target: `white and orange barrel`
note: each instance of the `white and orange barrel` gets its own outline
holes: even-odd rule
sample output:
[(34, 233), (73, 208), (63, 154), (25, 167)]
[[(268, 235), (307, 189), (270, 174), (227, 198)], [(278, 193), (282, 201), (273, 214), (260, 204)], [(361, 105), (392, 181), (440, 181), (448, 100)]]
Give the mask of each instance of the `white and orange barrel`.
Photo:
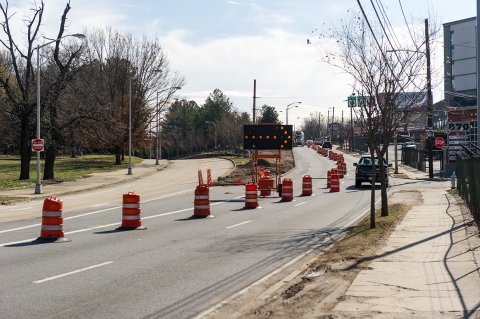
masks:
[(61, 199), (54, 197), (49, 197), (44, 200), (43, 208), (42, 213), (42, 223), (41, 228), (40, 239), (55, 239), (64, 238), (63, 221), (63, 203)]
[(312, 190), (312, 177), (308, 175), (304, 175), (302, 181), (302, 195), (304, 196), (308, 196), (312, 195), (313, 191)]
[(337, 170), (333, 170), (332, 174), (331, 175), (331, 183), (330, 192), (339, 192), (340, 190), (340, 179)]
[(122, 213), (122, 220), (121, 229), (133, 229), (142, 228), (141, 218), (140, 199), (140, 195), (134, 192), (128, 192), (127, 194), (123, 194)]
[(206, 217), (210, 216), (210, 210), (209, 191), (209, 187), (206, 185), (198, 185), (195, 190), (194, 207), (194, 216), (197, 217)]
[(258, 202), (258, 184), (254, 183), (248, 183), (247, 185), (246, 183), (245, 194), (245, 208), (254, 208), (258, 207), (259, 203)]
[(327, 186), (325, 187), (330, 188), (331, 186), (331, 176), (332, 170), (333, 169), (327, 171)]
[(293, 181), (290, 179), (287, 178), (283, 180), (282, 185), (282, 201), (292, 201), (293, 199)]

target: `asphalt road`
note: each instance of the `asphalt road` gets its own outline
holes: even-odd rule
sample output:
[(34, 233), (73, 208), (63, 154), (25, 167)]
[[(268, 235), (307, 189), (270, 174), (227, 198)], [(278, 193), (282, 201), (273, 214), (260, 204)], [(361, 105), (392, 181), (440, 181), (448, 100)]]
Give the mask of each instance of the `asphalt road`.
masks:
[[(228, 162), (218, 160), (178, 161), (163, 173), (155, 174), (145, 179), (106, 190), (64, 198), (64, 203), (73, 202), (65, 216), (65, 236), (72, 242), (43, 244), (33, 241), (39, 234), (38, 218), (0, 224), (0, 267), (1, 271), (0, 310), (3, 318), (189, 318), (256, 281), (299, 255), (312, 249), (319, 249), (369, 209), (370, 192), (367, 185), (360, 189), (354, 189), (354, 158), (346, 156), (348, 174), (341, 182), (341, 193), (329, 193), (326, 187), (326, 172), (334, 163), (307, 148), (295, 148), (296, 168), (286, 175), (294, 180), (295, 201), (283, 203), (275, 196), (260, 199), (260, 209), (244, 210), (244, 186), (212, 187), (210, 194), (212, 219), (189, 219), (193, 212), (193, 191), (198, 167), (214, 166), (216, 174), (231, 167)], [(121, 219), (120, 194), (137, 188), (142, 190), (142, 221), (147, 230), (117, 231)], [(301, 178), (306, 173), (313, 177), (314, 196), (301, 197)]]

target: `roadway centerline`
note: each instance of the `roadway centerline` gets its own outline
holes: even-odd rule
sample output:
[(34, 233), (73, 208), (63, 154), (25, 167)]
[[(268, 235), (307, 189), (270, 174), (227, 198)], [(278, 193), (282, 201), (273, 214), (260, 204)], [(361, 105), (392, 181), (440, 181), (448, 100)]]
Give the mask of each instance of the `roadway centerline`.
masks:
[[(109, 227), (119, 225), (122, 223), (120, 221), (115, 223), (90, 227), (85, 228), (77, 230), (67, 232), (63, 233), (66, 235), (84, 232), (93, 230), (101, 228)], [(184, 212), (189, 211), (195, 209), (193, 207), (174, 211), (160, 214), (143, 217), (140, 219), (145, 220), (166, 216)], [(13, 242), (4, 243), (0, 244), (0, 247), (2, 247), (19, 244), (35, 241), (38, 238), (31, 238), (27, 239)], [(245, 196), (239, 196), (229, 200), (223, 201), (211, 204), (209, 206), (214, 206), (235, 200)], [(41, 224), (26, 226), (23, 228), (30, 228), (36, 226), (40, 226)], [(8, 230), (9, 232), (13, 230)]]
[(229, 229), (243, 225), (251, 222), (253, 220), (248, 220), (243, 222), (230, 226), (226, 227), (226, 229)]
[(108, 261), (103, 263), (91, 266), (73, 271), (62, 274), (55, 276), (50, 277), (40, 280), (32, 282), (35, 284), (38, 284), (49, 281), (57, 279), (71, 275), (89, 270), (104, 266), (113, 263), (113, 261)]
[[(122, 206), (116, 206), (112, 207), (87, 213), (77, 215), (68, 217), (65, 217), (64, 220), (68, 220), (83, 217), (100, 213), (112, 210), (114, 210), (122, 208)], [(36, 224), (10, 229), (0, 231), (0, 234), (5, 233), (36, 227), (41, 226), (41, 222)], [(189, 190), (185, 190), (180, 192), (169, 194), (151, 199), (143, 201), (141, 202), (144, 203), (161, 199), (172, 196), (178, 195), (187, 192), (191, 191), (190, 188)]]

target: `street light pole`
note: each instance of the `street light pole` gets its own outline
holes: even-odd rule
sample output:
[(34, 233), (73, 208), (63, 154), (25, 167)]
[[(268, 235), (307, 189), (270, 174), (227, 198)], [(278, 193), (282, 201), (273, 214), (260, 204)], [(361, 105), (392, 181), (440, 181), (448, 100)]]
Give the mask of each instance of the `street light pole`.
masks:
[(298, 109), (298, 105), (293, 105), (295, 104), (299, 104), (303, 103), (300, 101), (296, 101), (298, 102), (293, 102), (287, 105), (286, 110), (286, 125), (288, 125), (288, 111), (290, 108), (297, 107)]
[[(54, 40), (48, 42), (41, 45), (37, 45), (36, 49), (37, 51), (37, 99), (36, 134), (36, 138), (40, 140), (41, 132), (41, 94), (40, 89), (41, 91), (40, 78), (40, 50), (44, 47), (60, 40), (66, 37), (75, 37), (80, 39), (84, 39), (86, 35), (77, 33), (78, 34), (72, 34), (63, 36)], [(42, 186), (40, 182), (40, 173), (41, 169), (40, 160), (40, 153), (38, 150), (36, 158), (36, 177), (35, 194), (42, 194)]]
[(128, 170), (127, 175), (132, 175), (131, 152), (132, 154), (132, 138), (131, 134), (132, 122), (132, 107), (131, 84), (131, 74), (129, 74), (129, 130), (128, 128), (129, 136), (129, 144), (128, 157), (129, 155), (128, 164)]
[(159, 91), (157, 91), (156, 98), (156, 158), (155, 165), (159, 165), (159, 117), (160, 119), (159, 112), (159, 105), (158, 101)]

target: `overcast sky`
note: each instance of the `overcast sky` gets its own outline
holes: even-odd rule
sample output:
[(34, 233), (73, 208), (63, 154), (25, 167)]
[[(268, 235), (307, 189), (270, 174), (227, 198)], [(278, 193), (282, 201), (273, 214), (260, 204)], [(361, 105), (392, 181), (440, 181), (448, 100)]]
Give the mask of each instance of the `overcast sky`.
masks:
[[(267, 104), (276, 107), (285, 122), (285, 105), (298, 101), (302, 102), (299, 108), (289, 109), (289, 124), (300, 125), (305, 117), (319, 112), (326, 116), (329, 108), (335, 107), (336, 117), (341, 115), (342, 109), (347, 115), (346, 98), (350, 94), (352, 81), (347, 75), (323, 62), (320, 56), (323, 43), (316, 41), (307, 46), (307, 39), (315, 40), (316, 36), (311, 32), (327, 25), (341, 26), (341, 20), (346, 18), (349, 12), (360, 10), (356, 0), (164, 0), (71, 0), (68, 33), (83, 32), (87, 29), (108, 27), (137, 36), (158, 37), (174, 69), (186, 78), (186, 84), (179, 93), (181, 98), (192, 99), (201, 104), (216, 87), (222, 90), (240, 111), (252, 111), (253, 79), (257, 79), (257, 106)], [(476, 0), (437, 1), (417, 0), (372, 0), (377, 5), (381, 3), (394, 28), (401, 31), (405, 26), (399, 3), (401, 2), (409, 23), (423, 24), (424, 18), (435, 17), (439, 24), (476, 16)], [(66, 0), (44, 0), (46, 5), (42, 36), (55, 37)], [(34, 0), (10, 0), (10, 11), (18, 13), (13, 18), (18, 20), (26, 16)], [(437, 42), (433, 68), (437, 70), (436, 84), (441, 82), (443, 53), (442, 43)], [(376, 22), (370, 1), (361, 0), (371, 22)], [(435, 102), (443, 98), (443, 85), (439, 84), (434, 93)]]

